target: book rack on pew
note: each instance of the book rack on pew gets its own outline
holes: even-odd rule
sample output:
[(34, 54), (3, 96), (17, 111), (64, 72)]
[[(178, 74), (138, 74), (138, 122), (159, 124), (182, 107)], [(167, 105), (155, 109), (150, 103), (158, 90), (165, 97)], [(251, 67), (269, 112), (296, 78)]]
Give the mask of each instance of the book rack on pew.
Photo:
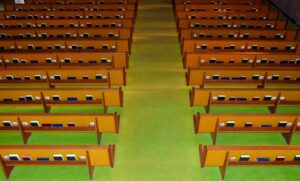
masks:
[(30, 51), (22, 53), (18, 52), (10, 53), (0, 53), (0, 68), (8, 69), (13, 68), (20, 69), (18, 68), (24, 69), (28, 68), (33, 69), (48, 68), (46, 69), (73, 68), (119, 68), (129, 68), (129, 60), (128, 53), (122, 52), (102, 52), (90, 51), (76, 50), (78, 51), (66, 52), (54, 52), (48, 51), (36, 52)]
[(24, 143), (26, 145), (32, 133), (47, 132), (51, 133), (56, 132), (71, 133), (75, 132), (82, 133), (97, 133), (97, 138), (98, 144), (100, 144), (102, 135), (104, 133), (119, 133), (120, 117), (117, 113), (109, 114), (62, 114), (0, 114), (0, 120), (4, 126), (0, 126), (0, 132), (20, 132)]
[(32, 145), (22, 145), (17, 146), (7, 145), (0, 145), (0, 164), (6, 178), (10, 178), (9, 177), (15, 166), (87, 166), (89, 170), (89, 176), (91, 180), (93, 178), (94, 168), (96, 166), (107, 166), (114, 167), (115, 151), (115, 145), (101, 146), (66, 146), (55, 145), (50, 146)]
[(107, 89), (109, 88), (96, 89), (98, 88), (83, 88), (77, 89), (66, 88), (54, 89), (0, 89), (0, 106), (14, 106), (18, 105), (27, 106), (43, 106), (45, 113), (50, 113), (51, 107), (56, 106), (102, 106), (104, 109), (104, 113), (108, 113), (108, 106), (123, 106), (123, 92), (121, 89), (113, 88)]
[(300, 157), (299, 153), (300, 149), (300, 146), (239, 146), (208, 146), (199, 144), (199, 149), (200, 161), (201, 167), (210, 166), (218, 166), (221, 174), (221, 178), (224, 179), (226, 172), (228, 166), (300, 166)]
[(10, 69), (2, 70), (0, 74), (0, 85), (40, 85), (47, 86), (50, 88), (54, 88), (60, 85), (73, 85), (71, 86), (78, 85), (106, 85), (110, 88), (113, 86), (122, 86), (126, 85), (126, 74), (125, 69), (93, 69), (89, 68), (81, 69), (76, 68), (74, 69), (54, 69), (50, 70), (40, 69), (35, 69), (29, 72), (28, 69)]
[(185, 54), (183, 60), (184, 68), (207, 68), (208, 70), (213, 69), (224, 68), (228, 69), (229, 68), (233, 68), (253, 70), (258, 70), (262, 69), (267, 70), (277, 69), (288, 70), (300, 70), (300, 55), (297, 53), (282, 53), (252, 52), (247, 52), (247, 54), (240, 52), (215, 52), (213, 53), (204, 53), (200, 54), (196, 53), (191, 53)]
[(278, 106), (299, 106), (300, 104), (299, 89), (257, 89), (237, 88), (233, 89), (219, 88), (221, 89), (213, 88), (193, 88), (190, 92), (190, 106), (204, 106), (206, 113), (209, 113), (211, 106), (267, 106), (271, 113), (276, 113)]
[(287, 144), (291, 144), (290, 143), (294, 134), (300, 132), (299, 123), (299, 115), (287, 114), (271, 114), (273, 115), (265, 114), (203, 114), (197, 113), (197, 115), (194, 115), (194, 123), (195, 133), (210, 133), (214, 145), (216, 144), (217, 138), (218, 133), (281, 133)]
[(292, 86), (300, 86), (300, 72), (295, 70), (287, 71), (289, 70), (282, 70), (278, 69), (266, 70), (262, 69), (256, 70), (248, 70), (232, 69), (228, 68), (224, 70), (220, 68), (211, 69), (207, 70), (207, 68), (201, 68), (195, 69), (189, 68), (186, 74), (187, 85), (195, 86), (196, 85), (201, 87), (199, 88), (204, 88), (205, 85), (231, 85), (240, 86), (242, 85), (257, 86), (257, 88), (265, 88), (265, 86), (283, 85)]

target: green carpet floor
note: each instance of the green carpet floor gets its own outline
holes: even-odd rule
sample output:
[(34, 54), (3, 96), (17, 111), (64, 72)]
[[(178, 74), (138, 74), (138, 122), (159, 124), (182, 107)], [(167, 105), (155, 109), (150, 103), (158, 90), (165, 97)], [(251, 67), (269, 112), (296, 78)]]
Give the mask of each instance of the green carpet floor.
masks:
[[(128, 73), (128, 84), (124, 89), (124, 108), (110, 108), (109, 112), (117, 112), (121, 114), (120, 134), (104, 134), (102, 144), (116, 144), (116, 153), (115, 168), (96, 167), (93, 180), (132, 181), (150, 181), (154, 180), (161, 181), (170, 180), (177, 181), (200, 180), (206, 181), (221, 180), (218, 167), (200, 168), (198, 152), (198, 143), (211, 144), (210, 134), (195, 135), (193, 131), (192, 115), (198, 111), (203, 113), (203, 108), (190, 108), (188, 94), (190, 88), (186, 86), (184, 72), (180, 50), (171, 3), (167, 0), (145, 0), (140, 3), (135, 29)], [(80, 181), (89, 180), (87, 167), (69, 167), (16, 167), (9, 180), (13, 181)], [(295, 167), (230, 167), (227, 172), (226, 179), (231, 181), (250, 180), (278, 181), (289, 180), (300, 180), (299, 168)], [(278, 134), (221, 134), (218, 138), (218, 145), (285, 145), (284, 139)], [(53, 134), (34, 133), (29, 140), (29, 144), (96, 144), (96, 134)], [(212, 108), (212, 112), (219, 113), (267, 113), (267, 108), (236, 108)], [(0, 135), (0, 144), (22, 144), (20, 135), (4, 133)], [(54, 109), (53, 112), (101, 112), (102, 110), (95, 108), (85, 107), (76, 109), (72, 108)], [(42, 112), (42, 109), (31, 108), (31, 109), (17, 108), (1, 108), (0, 112)], [(290, 112), (297, 113), (300, 109), (280, 109), (279, 112)], [(297, 134), (294, 138), (292, 143), (299, 143), (300, 138)], [(0, 171), (0, 180), (4, 180), (4, 175)]]

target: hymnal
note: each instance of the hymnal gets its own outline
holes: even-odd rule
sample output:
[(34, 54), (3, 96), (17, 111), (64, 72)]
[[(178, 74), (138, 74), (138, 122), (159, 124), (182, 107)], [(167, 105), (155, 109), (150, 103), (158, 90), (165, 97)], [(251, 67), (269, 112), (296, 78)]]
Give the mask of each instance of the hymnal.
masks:
[(230, 96), (229, 99), (229, 101), (235, 101), (236, 99), (236, 97)]
[(34, 75), (35, 80), (42, 80), (42, 76), (40, 75)]
[(61, 75), (54, 75), (54, 79), (57, 80), (61, 80)]
[(252, 80), (259, 80), (259, 77), (261, 76), (257, 75), (253, 75), (252, 78)]
[(4, 127), (11, 127), (12, 126), (12, 122), (10, 121), (2, 121)]
[(13, 75), (6, 75), (6, 79), (9, 80), (14, 80)]
[(239, 159), (239, 161), (249, 161), (250, 157), (249, 155), (241, 155)]
[(92, 101), (93, 99), (93, 95), (86, 95), (86, 100), (88, 101)]
[(226, 96), (224, 95), (219, 95), (217, 100), (220, 101), (224, 101)]
[(58, 128), (59, 126), (59, 128), (63, 127), (63, 124), (52, 124), (52, 127)]
[(25, 161), (31, 161), (31, 157), (29, 156), (22, 156), (22, 159)]
[(71, 63), (71, 58), (64, 58), (64, 63)]
[(40, 127), (40, 125), (38, 121), (30, 121), (30, 125), (33, 127)]
[(271, 101), (272, 97), (271, 95), (267, 95), (263, 97), (265, 98), (262, 100), (267, 101)]
[(279, 121), (278, 125), (276, 126), (281, 127), (286, 127), (287, 125), (287, 121)]
[(19, 101), (25, 101), (26, 100), (25, 96), (20, 96), (19, 99)]
[(9, 159), (9, 160), (13, 161), (17, 161), (21, 159), (20, 158), (18, 154), (10, 154), (8, 155)]
[(77, 97), (69, 97), (68, 96), (67, 101), (77, 101), (78, 100)]
[(262, 157), (260, 158), (256, 158), (256, 161), (260, 162), (259, 161), (265, 162), (266, 161), (270, 161), (270, 159), (266, 157)]
[(266, 128), (272, 127), (272, 125), (270, 124), (261, 124), (261, 127)]
[(54, 101), (59, 101), (60, 100), (60, 96), (58, 95), (53, 95), (52, 98)]
[(75, 122), (69, 122), (67, 123), (68, 127), (75, 127), (76, 126)]
[(272, 75), (272, 80), (279, 80), (279, 75)]
[(53, 157), (54, 160), (57, 161), (62, 161), (63, 159), (63, 155), (61, 154), (54, 154)]
[(102, 74), (96, 74), (96, 79), (102, 79), (103, 78)]
[(294, 160), (295, 161), (300, 161), (300, 155), (295, 155)]
[(72, 76), (67, 77), (68, 80), (76, 80), (76, 77)]
[(215, 74), (212, 76), (213, 80), (218, 80), (219, 78), (219, 74)]
[(51, 127), (52, 125), (48, 123), (44, 123), (43, 122), (42, 127)]
[(235, 123), (235, 121), (227, 121), (226, 123), (226, 127), (234, 127)]
[(25, 95), (26, 102), (27, 101), (33, 101), (33, 96), (31, 95)]
[(251, 122), (246, 122), (244, 126), (247, 127), (252, 127), (253, 123)]
[(76, 155), (74, 154), (66, 154), (66, 156), (67, 160), (72, 161), (76, 160)]
[(284, 161), (285, 160), (285, 156), (277, 156), (275, 160), (276, 161)]
[(230, 78), (228, 77), (221, 77), (221, 80), (230, 80)]

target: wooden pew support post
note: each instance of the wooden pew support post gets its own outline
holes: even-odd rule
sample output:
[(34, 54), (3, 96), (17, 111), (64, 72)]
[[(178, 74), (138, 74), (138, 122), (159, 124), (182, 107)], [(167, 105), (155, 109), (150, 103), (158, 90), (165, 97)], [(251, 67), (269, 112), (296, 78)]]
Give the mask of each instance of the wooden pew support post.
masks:
[(44, 111), (44, 113), (50, 113), (51, 109), (51, 107), (46, 105), (45, 98), (42, 92), (40, 92), (41, 96), (41, 100), (43, 105)]
[(4, 160), (2, 159), (2, 155), (0, 155), (0, 165), (2, 168), (4, 174), (7, 180), (9, 178), (11, 173), (14, 168), (14, 166), (8, 166), (6, 165)]
[(87, 165), (89, 170), (89, 174), (91, 181), (93, 179), (94, 167), (93, 165), (92, 167), (90, 156), (89, 151), (86, 151), (86, 155)]
[(287, 143), (288, 144), (290, 144), (294, 133), (297, 127), (298, 122), (298, 118), (295, 118), (295, 119), (291, 128), (289, 132), (290, 133), (282, 133), (282, 135)]
[(23, 141), (24, 144), (27, 144), (30, 137), (32, 133), (30, 132), (25, 132), (24, 127), (23, 129), (22, 123), (20, 117), (16, 118), (18, 119), (19, 130), (20, 129)]
[(229, 153), (227, 150), (223, 164), (224, 165), (219, 167), (219, 168), (222, 180), (224, 180), (228, 164)]

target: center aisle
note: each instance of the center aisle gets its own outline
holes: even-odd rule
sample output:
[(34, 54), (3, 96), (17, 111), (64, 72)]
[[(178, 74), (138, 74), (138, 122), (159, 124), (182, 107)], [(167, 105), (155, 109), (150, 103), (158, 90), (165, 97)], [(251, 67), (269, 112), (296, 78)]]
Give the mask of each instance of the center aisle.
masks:
[(189, 107), (188, 94), (188, 89), (185, 84), (185, 79), (181, 56), (179, 43), (177, 37), (176, 26), (171, 2), (161, 0), (156, 2), (152, 0), (140, 2), (133, 40), (132, 53), (130, 57), (130, 66), (128, 72), (128, 83), (124, 90), (124, 107), (121, 112), (121, 121), (120, 133), (117, 138), (117, 153), (115, 165), (113, 173), (109, 178), (115, 180), (144, 180), (196, 180), (195, 176), (199, 175), (200, 166), (198, 161), (197, 144), (191, 121), (191, 111)]

